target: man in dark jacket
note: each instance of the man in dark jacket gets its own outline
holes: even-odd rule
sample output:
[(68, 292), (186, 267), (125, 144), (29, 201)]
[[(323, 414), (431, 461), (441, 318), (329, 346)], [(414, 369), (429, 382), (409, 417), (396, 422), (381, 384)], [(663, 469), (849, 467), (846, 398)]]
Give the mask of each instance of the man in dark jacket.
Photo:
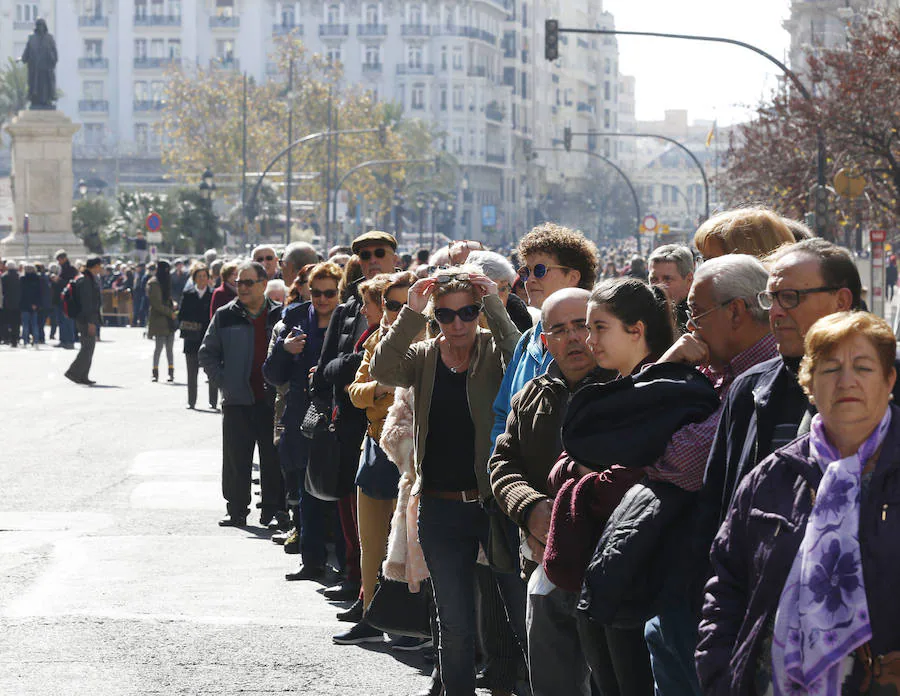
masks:
[(74, 349), (75, 337), (75, 327), (74, 320), (65, 316), (59, 298), (69, 282), (75, 279), (77, 275), (77, 270), (70, 262), (65, 250), (61, 249), (55, 255), (60, 268), (56, 284), (53, 290), (57, 305), (57, 321), (59, 329), (59, 347), (67, 349)]
[(27, 263), (24, 267), (24, 273), (20, 280), (20, 305), (23, 343), (26, 347), (30, 343), (36, 347), (41, 342), (38, 338), (38, 330), (39, 312), (41, 304), (41, 284), (35, 266)]
[[(327, 329), (320, 358), (313, 380), (313, 390), (318, 395), (331, 398), (337, 411), (336, 428), (340, 445), (341, 466), (356, 466), (351, 462), (358, 462), (367, 424), (365, 412), (352, 406), (346, 387), (353, 382), (357, 369), (362, 361), (362, 353), (357, 351), (356, 344), (368, 326), (366, 318), (361, 314), (362, 302), (354, 285), (353, 296), (334, 311)], [(356, 491), (339, 501), (338, 507), (345, 540), (347, 579), (339, 585), (324, 591), (327, 599), (340, 600), (356, 599), (360, 589), (359, 542), (355, 519)], [(369, 280), (380, 273), (391, 273), (398, 262), (395, 237), (385, 232), (372, 230), (361, 235), (352, 242), (352, 250), (359, 258), (364, 278)]]
[(6, 265), (6, 269), (0, 276), (0, 283), (2, 287), (3, 304), (2, 311), (2, 323), (0, 323), (0, 342), (5, 343), (13, 347), (18, 347), (21, 325), (21, 292), (18, 268), (14, 262), (8, 261)]
[(272, 329), (280, 317), (280, 306), (266, 299), (264, 295), (267, 279), (265, 269), (259, 264), (249, 261), (238, 268), (238, 297), (216, 311), (206, 333), (199, 351), (199, 364), (223, 393), (223, 451), (222, 492), (227, 504), (227, 516), (218, 522), (220, 526), (245, 526), (251, 500), (251, 476), (254, 446), (258, 448), (260, 456), (260, 480), (262, 500), (260, 522), (264, 527), (273, 524), (286, 528), (288, 521), (285, 509), (283, 482), (272, 436), (273, 426), (273, 398), (263, 379), (262, 370)]
[(91, 385), (96, 383), (88, 378), (101, 320), (101, 292), (96, 278), (102, 268), (102, 260), (99, 256), (87, 259), (85, 271), (76, 281), (75, 290), (80, 311), (75, 318), (81, 341), (80, 349), (74, 361), (65, 373), (65, 377), (78, 384)]
[[(541, 561), (549, 530), (553, 500), (548, 494), (547, 478), (562, 450), (560, 429), (570, 397), (581, 385), (594, 380), (603, 381), (610, 376), (597, 368), (585, 341), (587, 335), (586, 314), (589, 292), (578, 287), (556, 291), (544, 303), (542, 309), (542, 341), (554, 359), (546, 372), (527, 383), (512, 399), (506, 430), (498, 436), (490, 465), (492, 488), (499, 506), (520, 528), (529, 552), (524, 565), (529, 575)], [(575, 615), (578, 594), (556, 588), (550, 591), (529, 585), (527, 630), (531, 686), (535, 696), (562, 694), (590, 695), (589, 671), (578, 637)]]

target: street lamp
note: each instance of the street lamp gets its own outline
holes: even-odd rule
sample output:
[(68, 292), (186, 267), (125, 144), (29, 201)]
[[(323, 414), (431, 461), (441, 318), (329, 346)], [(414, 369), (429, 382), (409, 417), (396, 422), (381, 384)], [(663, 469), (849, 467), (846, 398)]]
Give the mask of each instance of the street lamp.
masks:
[(83, 178), (78, 181), (78, 191), (82, 199), (86, 197), (88, 192), (88, 186)]
[(215, 222), (213, 217), (212, 206), (215, 197), (216, 187), (214, 180), (214, 175), (208, 166), (201, 177), (201, 181), (199, 188), (201, 198), (205, 201), (206, 213), (206, 222), (209, 234), (211, 240), (215, 238)]
[(424, 214), (425, 202), (420, 196), (416, 201), (416, 206), (419, 212), (419, 239), (418, 241), (420, 249), (423, 245), (424, 229)]

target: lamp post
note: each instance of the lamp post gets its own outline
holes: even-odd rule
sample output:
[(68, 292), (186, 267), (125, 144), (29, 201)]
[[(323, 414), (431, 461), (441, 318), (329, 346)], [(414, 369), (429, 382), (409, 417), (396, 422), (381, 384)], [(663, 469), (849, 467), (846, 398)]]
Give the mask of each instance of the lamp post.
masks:
[(420, 195), (416, 201), (416, 207), (418, 208), (419, 224), (419, 235), (418, 242), (420, 249), (423, 245), (424, 233), (424, 214), (425, 202)]
[(216, 188), (214, 181), (214, 175), (208, 166), (202, 175), (199, 187), (200, 194), (205, 203), (205, 212), (207, 231), (211, 240), (215, 238), (215, 223), (212, 210), (213, 202), (215, 198)]
[(83, 178), (78, 181), (78, 190), (81, 200), (87, 197), (88, 190), (88, 186)]

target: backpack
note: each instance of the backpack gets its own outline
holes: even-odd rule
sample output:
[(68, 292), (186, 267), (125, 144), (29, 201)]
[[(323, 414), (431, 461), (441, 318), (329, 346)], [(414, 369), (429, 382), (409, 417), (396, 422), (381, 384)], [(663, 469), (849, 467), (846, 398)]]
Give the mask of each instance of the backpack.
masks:
[(66, 317), (70, 319), (76, 319), (81, 312), (81, 308), (76, 286), (77, 277), (68, 282), (60, 295), (61, 303), (63, 311)]

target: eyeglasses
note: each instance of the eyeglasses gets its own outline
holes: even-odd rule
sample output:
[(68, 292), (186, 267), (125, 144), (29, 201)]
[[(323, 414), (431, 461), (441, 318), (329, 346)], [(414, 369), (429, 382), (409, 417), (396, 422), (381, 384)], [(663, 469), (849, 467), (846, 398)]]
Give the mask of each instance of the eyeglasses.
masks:
[(523, 281), (527, 281), (532, 274), (533, 274), (536, 279), (541, 279), (545, 277), (550, 270), (555, 268), (567, 271), (572, 269), (569, 267), (558, 265), (553, 265), (537, 264), (532, 268), (524, 266), (518, 269), (517, 274)]
[(311, 297), (315, 298), (319, 298), (323, 296), (329, 299), (336, 297), (338, 293), (338, 289), (329, 289), (325, 290), (315, 289), (311, 289), (310, 292)]
[(451, 324), (457, 316), (464, 322), (469, 323), (477, 319), (481, 310), (481, 306), (476, 304), (461, 307), (458, 311), (448, 308), (439, 308), (435, 309), (435, 318), (441, 324)]
[(757, 296), (760, 307), (765, 310), (770, 310), (774, 305), (776, 300), (780, 307), (786, 310), (796, 308), (799, 304), (803, 296), (810, 294), (824, 292), (834, 292), (842, 289), (841, 287), (825, 286), (820, 287), (799, 290), (793, 289), (784, 289), (776, 291), (766, 291), (760, 292)]
[(261, 263), (264, 261), (272, 261), (276, 259), (277, 258), (273, 255), (268, 255), (264, 256), (259, 256), (254, 258), (254, 262)]
[(253, 280), (255, 279), (245, 279), (243, 280), (238, 280), (235, 284), (239, 287), (243, 287), (247, 289), (252, 288), (256, 283), (266, 282), (260, 279)]
[(727, 306), (737, 298), (733, 298), (716, 305), (710, 309), (697, 315), (694, 315), (694, 310), (689, 307), (688, 317), (686, 322), (687, 326), (693, 326), (698, 329), (702, 328), (699, 323), (699, 320), (717, 310)]
[(386, 310), (393, 312), (399, 312), (400, 310), (406, 303), (395, 300), (385, 300), (384, 302)]
[(468, 281), (472, 278), (469, 273), (440, 273), (433, 277), (437, 284), (443, 284), (451, 282), (455, 280), (460, 281)]
[(359, 252), (358, 256), (361, 261), (368, 261), (372, 258), (373, 254), (377, 258), (382, 259), (387, 255), (387, 251), (383, 248), (377, 248), (373, 250), (375, 251), (366, 249)]
[(570, 333), (578, 340), (583, 340), (589, 335), (589, 327), (584, 323), (579, 323), (569, 327), (558, 327), (543, 333), (549, 340), (560, 342), (566, 339)]

